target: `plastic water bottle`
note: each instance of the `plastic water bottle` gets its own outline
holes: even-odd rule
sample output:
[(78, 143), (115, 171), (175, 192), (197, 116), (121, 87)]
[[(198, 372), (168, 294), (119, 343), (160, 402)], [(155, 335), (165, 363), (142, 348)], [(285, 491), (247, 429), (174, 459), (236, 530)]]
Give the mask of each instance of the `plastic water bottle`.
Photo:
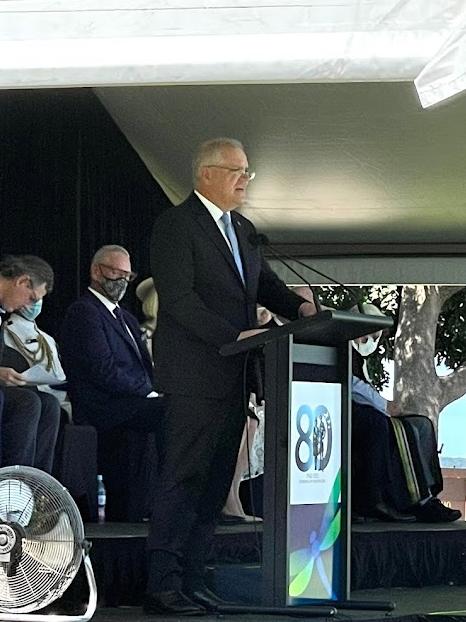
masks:
[(97, 494), (98, 514), (98, 518), (99, 522), (104, 522), (105, 520), (106, 493), (106, 490), (104, 484), (102, 475), (97, 475)]

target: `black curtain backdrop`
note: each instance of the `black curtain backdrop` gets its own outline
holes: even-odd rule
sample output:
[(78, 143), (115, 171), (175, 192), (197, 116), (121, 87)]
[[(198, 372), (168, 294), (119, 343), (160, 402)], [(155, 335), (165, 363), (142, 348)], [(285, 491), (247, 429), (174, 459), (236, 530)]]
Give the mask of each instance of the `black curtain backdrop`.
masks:
[(149, 241), (154, 220), (171, 203), (93, 92), (89, 89), (65, 89), (57, 90), (0, 91), (0, 134), (3, 140), (0, 155), (0, 208), (1, 254), (36, 254), (49, 261), (55, 271), (56, 281), (54, 292), (46, 297), (39, 325), (54, 336), (59, 335), (60, 321), (67, 306), (80, 295), (87, 285), (90, 259), (96, 250), (104, 244), (120, 244), (130, 251), (133, 267), (140, 276), (125, 296), (125, 306), (139, 315), (139, 307), (134, 292), (136, 283), (149, 275)]

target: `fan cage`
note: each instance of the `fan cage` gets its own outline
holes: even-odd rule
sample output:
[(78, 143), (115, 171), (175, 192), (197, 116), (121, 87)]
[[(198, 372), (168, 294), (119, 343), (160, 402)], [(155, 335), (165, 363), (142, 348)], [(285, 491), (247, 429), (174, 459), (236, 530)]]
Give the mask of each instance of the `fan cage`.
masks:
[[(82, 560), (84, 541), (84, 528), (78, 508), (66, 488), (50, 475), (35, 468), (22, 466), (0, 468), (0, 612), (11, 613), (27, 613), (43, 608), (63, 595), (78, 571)], [(5, 555), (4, 550), (12, 547), (11, 551)]]

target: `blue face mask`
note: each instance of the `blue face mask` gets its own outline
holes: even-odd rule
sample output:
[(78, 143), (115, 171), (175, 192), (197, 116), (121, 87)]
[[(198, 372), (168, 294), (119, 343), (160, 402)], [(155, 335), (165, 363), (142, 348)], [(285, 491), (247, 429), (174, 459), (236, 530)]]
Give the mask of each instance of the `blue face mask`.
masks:
[(30, 321), (34, 321), (40, 313), (42, 308), (42, 299), (39, 300), (28, 306), (23, 308), (19, 311), (22, 317)]

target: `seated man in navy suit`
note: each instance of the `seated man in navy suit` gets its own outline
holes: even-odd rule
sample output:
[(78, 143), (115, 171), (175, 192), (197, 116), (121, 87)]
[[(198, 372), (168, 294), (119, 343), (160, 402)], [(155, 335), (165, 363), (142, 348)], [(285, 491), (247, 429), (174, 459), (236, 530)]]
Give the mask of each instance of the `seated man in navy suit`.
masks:
[(90, 286), (83, 296), (70, 305), (66, 313), (61, 332), (61, 350), (64, 368), (67, 376), (74, 420), (78, 423), (90, 423), (96, 427), (99, 433), (99, 444), (104, 440), (121, 438), (121, 431), (128, 429), (144, 432), (155, 431), (161, 407), (162, 400), (153, 389), (153, 366), (147, 349), (141, 338), (141, 334), (137, 320), (128, 312), (120, 307), (119, 303), (125, 294), (128, 283), (134, 279), (129, 253), (122, 246), (110, 245), (97, 250), (92, 260), (90, 271)]

